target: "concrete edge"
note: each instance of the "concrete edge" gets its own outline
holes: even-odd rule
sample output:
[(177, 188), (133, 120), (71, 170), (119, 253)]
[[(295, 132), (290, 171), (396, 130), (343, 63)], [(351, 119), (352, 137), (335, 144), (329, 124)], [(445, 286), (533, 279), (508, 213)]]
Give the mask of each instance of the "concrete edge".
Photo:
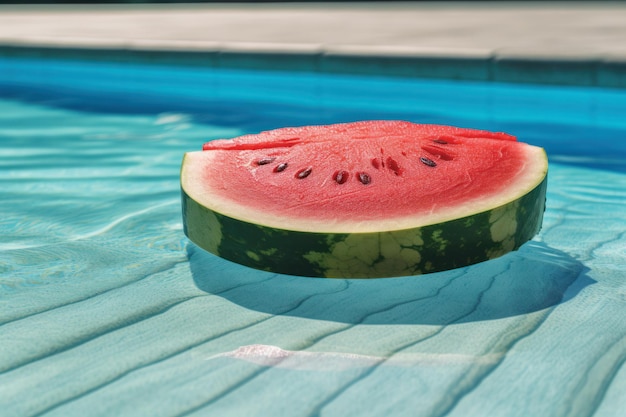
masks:
[(605, 55), (589, 53), (564, 53), (560, 51), (538, 54), (531, 51), (507, 50), (465, 50), (388, 46), (343, 45), (256, 43), (232, 43), (148, 40), (127, 41), (122, 39), (101, 40), (76, 38), (50, 40), (35, 39), (0, 40), (0, 57), (14, 57), (48, 59), (65, 59), (150, 64), (195, 66), (199, 67), (288, 71), (339, 74), (504, 82), (612, 88), (626, 88), (626, 55)]

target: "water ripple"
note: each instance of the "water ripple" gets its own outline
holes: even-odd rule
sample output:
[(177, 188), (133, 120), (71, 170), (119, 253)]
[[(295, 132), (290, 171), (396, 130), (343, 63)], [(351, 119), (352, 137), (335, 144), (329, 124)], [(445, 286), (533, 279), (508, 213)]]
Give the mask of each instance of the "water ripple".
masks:
[[(136, 412), (138, 404), (164, 415), (253, 413), (266, 406), (269, 414), (279, 415), (297, 399), (311, 411), (333, 415), (355, 414), (512, 415), (511, 410), (528, 415), (592, 414), (621, 392), (626, 328), (622, 318), (626, 299), (624, 282), (626, 181), (619, 156), (584, 155), (580, 149), (552, 154), (544, 227), (537, 239), (504, 258), (457, 270), (419, 277), (364, 281), (307, 279), (266, 273), (230, 264), (194, 247), (183, 237), (179, 201), (179, 170), (183, 152), (199, 148), (208, 138), (228, 137), (274, 123), (292, 123), (292, 112), (274, 108), (271, 121), (250, 117), (263, 106), (240, 110), (232, 102), (226, 111), (214, 106), (199, 115), (175, 111), (119, 114), (77, 110), (79, 105), (59, 101), (53, 106), (0, 99), (0, 369), (0, 383), (8, 394), (0, 399), (0, 407), (11, 415), (87, 415), (96, 408), (117, 415)], [(325, 121), (373, 114), (329, 108)], [(540, 126), (532, 137), (556, 149), (548, 126)], [(313, 122), (311, 113), (299, 121)], [(175, 395), (181, 401), (162, 401)]]

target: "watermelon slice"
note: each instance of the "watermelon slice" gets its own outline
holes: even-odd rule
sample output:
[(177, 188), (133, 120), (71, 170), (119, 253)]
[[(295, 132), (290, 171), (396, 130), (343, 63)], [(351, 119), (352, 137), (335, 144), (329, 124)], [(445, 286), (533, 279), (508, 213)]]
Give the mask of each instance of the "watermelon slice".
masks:
[(227, 140), (217, 140), (206, 143), (201, 151), (185, 153), (181, 176), (184, 231), (191, 241), (206, 250), (226, 259), (258, 269), (301, 276), (354, 278), (406, 276), (458, 268), (498, 257), (519, 247), (540, 231), (545, 205), (547, 158), (543, 149), (516, 141), (515, 137), (506, 134), (438, 125), (422, 125), (399, 121), (367, 121), (352, 123), (279, 129)]

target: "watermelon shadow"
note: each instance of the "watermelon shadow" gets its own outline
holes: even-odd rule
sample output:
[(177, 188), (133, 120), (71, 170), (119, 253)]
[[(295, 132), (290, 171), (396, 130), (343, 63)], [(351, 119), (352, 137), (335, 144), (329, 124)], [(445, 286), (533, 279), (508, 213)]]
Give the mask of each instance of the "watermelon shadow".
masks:
[(532, 313), (566, 302), (595, 281), (587, 276), (588, 269), (580, 262), (565, 253), (538, 242), (529, 242), (519, 250), (497, 259), (461, 269), (411, 277), (361, 280), (349, 279), (315, 279), (268, 273), (237, 265), (205, 252), (192, 244), (188, 245), (187, 252), (195, 285), (204, 292), (221, 297), (245, 308), (264, 313), (355, 324), (421, 324), (438, 325), (493, 320)]

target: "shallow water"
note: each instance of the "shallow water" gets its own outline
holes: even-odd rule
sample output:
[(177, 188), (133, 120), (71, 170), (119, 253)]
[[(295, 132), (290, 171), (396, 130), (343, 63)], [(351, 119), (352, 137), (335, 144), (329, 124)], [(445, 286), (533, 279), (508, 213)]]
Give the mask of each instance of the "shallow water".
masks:
[[(0, 59), (0, 277), (0, 408), (6, 416), (63, 415), (264, 415), (617, 416), (626, 408), (626, 272), (626, 121), (619, 117), (626, 108), (626, 92), (620, 91), (264, 73), (76, 63)], [(288, 125), (337, 122), (368, 118), (400, 119), (506, 131), (547, 149), (551, 161), (545, 226), (535, 240), (503, 258), (463, 269), (416, 277), (375, 280), (319, 280), (264, 273), (228, 263), (195, 247), (182, 234), (178, 177), (183, 152), (199, 149), (206, 140)]]

